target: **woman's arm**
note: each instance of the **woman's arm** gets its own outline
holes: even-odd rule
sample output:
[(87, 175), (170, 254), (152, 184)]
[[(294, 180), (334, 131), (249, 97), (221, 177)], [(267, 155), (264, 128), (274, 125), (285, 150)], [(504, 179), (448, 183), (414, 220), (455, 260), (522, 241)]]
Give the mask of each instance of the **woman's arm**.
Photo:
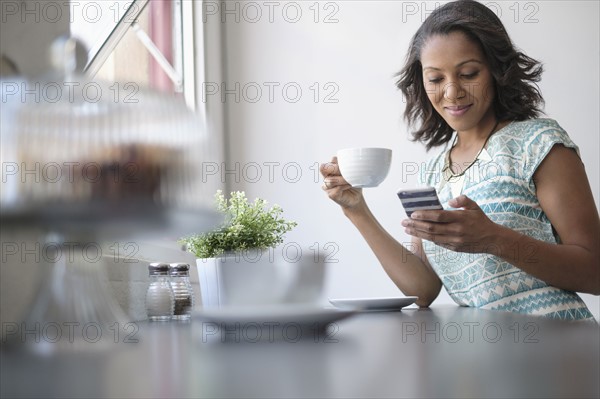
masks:
[(417, 305), (424, 307), (429, 306), (439, 294), (442, 284), (439, 278), (427, 261), (422, 249), (421, 240), (416, 238), (412, 239), (413, 252), (402, 245), (387, 232), (374, 217), (365, 202), (359, 210), (343, 211), (359, 231), (371, 249), (390, 278), (406, 296), (418, 296)]
[(559, 144), (552, 149), (536, 171), (533, 177), (539, 202), (560, 238), (561, 244), (543, 242), (492, 222), (483, 212), (476, 203), (464, 195), (450, 201), (451, 206), (464, 209), (460, 211), (421, 211), (412, 214), (412, 219), (403, 221), (407, 233), (420, 238), (429, 240), (450, 249), (461, 252), (488, 253), (499, 257), (553, 286), (572, 291), (600, 294), (600, 220), (582, 163), (574, 151)]
[[(539, 202), (543, 210), (551, 222), (561, 241), (559, 245), (542, 242), (505, 228), (500, 234), (498, 240), (499, 256), (551, 285), (568, 290), (590, 293), (600, 295), (600, 221), (593, 197), (583, 165), (575, 151), (562, 145), (555, 145), (538, 168), (533, 177)], [(523, 256), (528, 252), (530, 256)]]
[(341, 206), (344, 213), (357, 228), (368, 244), (391, 279), (405, 295), (420, 297), (416, 302), (419, 306), (428, 307), (438, 295), (442, 285), (440, 279), (428, 263), (423, 253), (420, 239), (413, 238), (412, 244), (415, 254), (402, 245), (383, 228), (371, 212), (362, 195), (362, 190), (353, 188), (340, 175), (336, 157), (330, 163), (321, 165), (321, 172), (324, 176), (325, 184), (323, 188), (331, 199)]

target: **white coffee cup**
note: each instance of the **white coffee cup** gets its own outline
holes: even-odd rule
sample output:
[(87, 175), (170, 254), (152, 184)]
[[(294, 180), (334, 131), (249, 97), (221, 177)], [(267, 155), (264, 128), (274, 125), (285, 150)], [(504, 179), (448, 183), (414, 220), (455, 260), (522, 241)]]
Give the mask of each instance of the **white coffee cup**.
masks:
[(315, 257), (313, 252), (309, 251), (283, 253), (281, 248), (272, 249), (246, 252), (228, 255), (217, 258), (203, 259), (197, 259), (197, 263), (203, 307), (210, 308), (229, 306), (263, 306), (287, 304), (314, 304), (320, 300), (324, 283), (325, 271), (324, 254)]
[(337, 152), (338, 164), (342, 175), (348, 183), (357, 188), (376, 187), (385, 180), (390, 169), (392, 156), (392, 150), (385, 148), (374, 148), (364, 147), (362, 148), (354, 148), (342, 149)]

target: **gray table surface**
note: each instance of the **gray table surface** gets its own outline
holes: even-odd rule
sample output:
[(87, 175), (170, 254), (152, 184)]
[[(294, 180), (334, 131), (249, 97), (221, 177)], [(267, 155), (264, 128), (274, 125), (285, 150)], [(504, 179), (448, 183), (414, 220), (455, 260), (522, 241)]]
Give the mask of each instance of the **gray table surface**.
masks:
[(196, 318), (190, 323), (137, 323), (116, 336), (112, 330), (110, 345), (88, 342), (82, 350), (39, 355), (25, 350), (27, 345), (3, 345), (0, 351), (1, 397), (207, 397), (418, 397), (437, 398), (448, 397), (507, 398), (516, 397), (563, 398), (600, 397), (600, 330), (596, 324), (562, 322), (515, 314), (449, 306), (434, 307), (430, 309), (405, 309), (401, 311), (360, 313), (331, 324), (323, 335), (311, 329), (290, 331), (274, 340), (267, 335), (258, 340), (253, 328), (215, 331), (214, 326)]

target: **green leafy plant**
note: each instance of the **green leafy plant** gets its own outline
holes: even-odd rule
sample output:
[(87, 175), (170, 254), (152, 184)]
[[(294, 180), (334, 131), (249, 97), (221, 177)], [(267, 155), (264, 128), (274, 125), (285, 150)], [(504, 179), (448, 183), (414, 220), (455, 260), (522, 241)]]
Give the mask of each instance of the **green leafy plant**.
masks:
[(277, 205), (267, 208), (267, 201), (258, 198), (250, 203), (246, 197), (245, 192), (241, 191), (232, 192), (227, 200), (220, 189), (215, 195), (218, 211), (224, 214), (226, 220), (218, 229), (205, 233), (183, 238), (179, 241), (185, 245), (187, 250), (199, 258), (213, 258), (228, 252), (235, 252), (250, 249), (264, 249), (275, 246), (283, 242), (284, 235), (298, 225), (296, 222), (286, 220), (281, 216), (283, 212), (282, 208)]

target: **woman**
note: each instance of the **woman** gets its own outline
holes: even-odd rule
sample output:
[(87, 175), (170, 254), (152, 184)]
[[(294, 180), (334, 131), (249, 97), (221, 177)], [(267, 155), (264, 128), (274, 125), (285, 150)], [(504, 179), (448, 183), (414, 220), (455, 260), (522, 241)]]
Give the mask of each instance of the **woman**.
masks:
[(411, 125), (419, 125), (413, 137), (430, 148), (441, 147), (421, 171), (420, 183), (435, 187), (445, 210), (416, 211), (401, 224), (412, 237), (411, 251), (386, 232), (370, 212), (360, 189), (352, 188), (339, 173), (336, 159), (321, 166), (325, 190), (362, 234), (389, 276), (404, 294), (419, 297), (417, 304), (425, 308), (434, 301), (443, 285), (458, 305), (534, 314), (563, 319), (592, 319), (592, 315), (575, 291), (600, 294), (600, 221), (577, 146), (554, 120), (538, 118), (543, 100), (535, 84), (540, 78), (543, 69), (539, 63), (516, 50), (498, 17), (483, 5), (471, 0), (461, 0), (444, 5), (429, 16), (412, 39), (405, 66), (399, 74), (398, 86), (408, 100), (404, 116)]

